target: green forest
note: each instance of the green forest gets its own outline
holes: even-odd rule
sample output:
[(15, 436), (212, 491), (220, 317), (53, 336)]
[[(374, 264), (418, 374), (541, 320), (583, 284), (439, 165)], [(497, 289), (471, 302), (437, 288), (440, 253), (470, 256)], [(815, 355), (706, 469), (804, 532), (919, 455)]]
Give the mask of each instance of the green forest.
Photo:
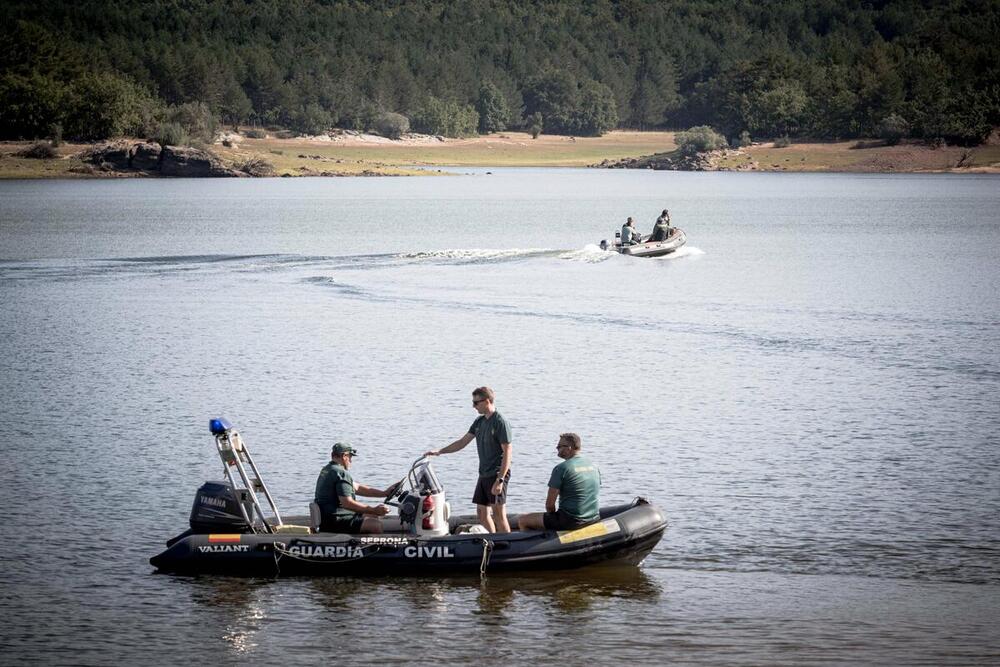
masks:
[(614, 128), (680, 129), (707, 124), (731, 139), (779, 137), (848, 138), (886, 134), (967, 145), (982, 142), (1000, 122), (1000, 0), (775, 0), (763, 3), (746, 0), (483, 0), (449, 1), (267, 0), (34, 1), (7, 0), (0, 8), (0, 131), (4, 140), (62, 136), (84, 140), (181, 132), (187, 136), (209, 138), (220, 125), (262, 126), (313, 135), (336, 127), (396, 134), (411, 130), (456, 137), (515, 128), (550, 134), (597, 135)]

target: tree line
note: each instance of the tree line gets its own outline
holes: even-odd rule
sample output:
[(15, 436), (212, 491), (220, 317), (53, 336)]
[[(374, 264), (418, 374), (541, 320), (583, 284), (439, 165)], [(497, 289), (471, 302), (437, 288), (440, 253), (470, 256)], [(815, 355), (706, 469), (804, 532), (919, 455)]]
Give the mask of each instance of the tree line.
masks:
[(795, 136), (834, 138), (873, 136), (890, 128), (895, 135), (968, 144), (980, 143), (1000, 121), (1000, 0), (776, 0), (764, 4), (743, 0), (429, 0), (425, 2), (340, 0), (205, 0), (129, 2), (122, 0), (33, 1), (9, 0), (0, 7), (0, 138), (50, 137), (56, 130), (71, 138), (96, 139), (120, 135), (148, 136), (179, 125), (190, 137), (210, 133), (214, 123), (281, 127), (312, 135), (335, 127), (393, 132), (412, 130), (454, 136), (514, 129), (572, 135), (597, 135), (616, 127), (644, 129), (709, 126), (729, 138)]

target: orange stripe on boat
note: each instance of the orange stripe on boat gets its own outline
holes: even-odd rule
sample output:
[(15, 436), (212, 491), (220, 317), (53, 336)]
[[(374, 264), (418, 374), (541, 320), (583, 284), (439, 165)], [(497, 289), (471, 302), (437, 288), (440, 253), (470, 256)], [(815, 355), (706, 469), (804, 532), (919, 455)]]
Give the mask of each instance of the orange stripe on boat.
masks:
[(209, 534), (208, 539), (208, 543), (238, 543), (241, 539), (241, 534)]

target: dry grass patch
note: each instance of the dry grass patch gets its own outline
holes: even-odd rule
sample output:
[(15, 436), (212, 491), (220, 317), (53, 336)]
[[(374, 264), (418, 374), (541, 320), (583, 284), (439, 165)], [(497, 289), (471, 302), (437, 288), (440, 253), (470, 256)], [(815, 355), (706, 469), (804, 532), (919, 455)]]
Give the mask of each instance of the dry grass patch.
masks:
[(986, 146), (972, 148), (950, 147), (935, 148), (919, 143), (911, 143), (887, 146), (875, 141), (864, 141), (795, 143), (781, 149), (772, 143), (758, 144), (745, 148), (738, 154), (731, 154), (719, 160), (719, 168), (737, 169), (755, 163), (757, 171), (840, 172), (868, 172), (891, 173), (962, 171), (973, 169), (980, 171), (996, 170), (1000, 163), (1000, 147)]
[(74, 178), (93, 176), (93, 170), (76, 158), (76, 154), (89, 147), (89, 144), (73, 144), (65, 143), (53, 149), (56, 156), (50, 159), (42, 159), (17, 155), (28, 150), (38, 142), (0, 142), (0, 179)]
[[(602, 137), (574, 137), (542, 135), (533, 140), (527, 133), (507, 132), (466, 139), (449, 139), (427, 142), (392, 141), (366, 142), (350, 138), (334, 142), (311, 139), (244, 139), (239, 146), (239, 150), (265, 153), (279, 149), (290, 161), (289, 168), (316, 167), (315, 160), (332, 161), (341, 170), (348, 170), (352, 164), (359, 164), (366, 168), (392, 169), (414, 166), (586, 166), (607, 159), (618, 159), (674, 150), (673, 132), (634, 132), (620, 131), (609, 133)], [(300, 155), (312, 156), (313, 163), (301, 163)]]
[(342, 176), (365, 175), (415, 175), (423, 172), (403, 169), (379, 160), (349, 157), (331, 152), (328, 146), (318, 146), (314, 144), (295, 144), (293, 140), (262, 139), (258, 140), (245, 140), (232, 147), (214, 146), (213, 150), (227, 162), (237, 166), (251, 164), (270, 164), (273, 168), (273, 174), (279, 176), (314, 176), (329, 175)]

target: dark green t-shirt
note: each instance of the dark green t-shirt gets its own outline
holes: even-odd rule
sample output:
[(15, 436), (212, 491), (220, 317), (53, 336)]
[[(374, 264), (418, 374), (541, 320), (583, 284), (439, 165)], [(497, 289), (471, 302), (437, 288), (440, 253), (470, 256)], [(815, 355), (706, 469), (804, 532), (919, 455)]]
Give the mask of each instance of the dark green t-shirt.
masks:
[(353, 479), (350, 473), (341, 465), (331, 461), (321, 471), (317, 480), (314, 500), (324, 514), (342, 517), (352, 517), (357, 513), (340, 506), (339, 496), (356, 498)]
[(601, 479), (599, 469), (583, 456), (577, 455), (562, 462), (553, 469), (548, 486), (559, 491), (559, 499), (558, 508), (581, 521), (596, 520), (599, 516), (599, 491)]
[(511, 442), (511, 434), (509, 424), (499, 412), (494, 411), (491, 417), (480, 416), (470, 425), (469, 433), (475, 434), (479, 460), (479, 476), (495, 475), (499, 472), (502, 461), (502, 451), (501, 444), (507, 444)]

